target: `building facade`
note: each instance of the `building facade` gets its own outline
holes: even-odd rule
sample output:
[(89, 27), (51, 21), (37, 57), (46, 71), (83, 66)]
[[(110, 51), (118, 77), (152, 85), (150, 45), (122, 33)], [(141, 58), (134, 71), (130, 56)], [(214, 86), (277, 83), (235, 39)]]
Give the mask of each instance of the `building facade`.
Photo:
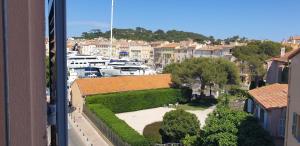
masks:
[(300, 144), (300, 93), (300, 77), (299, 79), (300, 71), (300, 49), (299, 49), (289, 56), (290, 64), (289, 82), (288, 103), (286, 122), (285, 142), (285, 146), (299, 146)]
[(169, 64), (173, 63), (174, 61), (175, 63), (175, 50), (180, 48), (180, 45), (176, 43), (172, 43), (170, 44), (164, 45), (160, 47), (154, 48), (154, 63), (157, 67), (161, 67), (162, 68)]
[(252, 97), (252, 99), (248, 99), (247, 102), (247, 112), (251, 113), (256, 117), (258, 118), (260, 123), (264, 129), (268, 131), (270, 135), (277, 139), (283, 143), (284, 138), (285, 134), (285, 122), (286, 114), (288, 86), (287, 84), (273, 84), (271, 85), (270, 85), (254, 89), (249, 91), (249, 93)]
[(135, 76), (125, 76), (105, 78), (90, 78), (78, 79), (73, 82), (71, 86), (71, 93), (70, 91), (72, 105), (77, 111), (81, 112), (83, 107), (83, 104), (85, 104), (85, 99), (87, 96), (100, 94), (104, 94), (129, 91), (144, 90), (154, 89), (169, 88), (171, 87), (171, 78), (170, 74), (159, 74), (161, 75), (157, 75)]

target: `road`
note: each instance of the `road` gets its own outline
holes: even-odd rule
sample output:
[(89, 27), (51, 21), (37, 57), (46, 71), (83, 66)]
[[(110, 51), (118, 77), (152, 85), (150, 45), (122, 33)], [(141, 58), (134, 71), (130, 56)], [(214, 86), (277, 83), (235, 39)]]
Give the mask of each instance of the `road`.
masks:
[(78, 133), (77, 133), (72, 125), (72, 123), (71, 125), (69, 119), (68, 122), (68, 138), (69, 146), (83, 146), (87, 145), (82, 141), (82, 139)]

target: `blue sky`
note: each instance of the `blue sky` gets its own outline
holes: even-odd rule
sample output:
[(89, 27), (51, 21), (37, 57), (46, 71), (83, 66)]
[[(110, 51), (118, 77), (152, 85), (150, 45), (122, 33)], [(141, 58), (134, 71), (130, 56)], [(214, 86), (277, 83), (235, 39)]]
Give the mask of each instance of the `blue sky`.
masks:
[[(217, 38), (224, 38), (235, 35), (244, 36), (253, 39), (269, 39), (279, 41), (292, 35), (300, 35), (300, 14), (299, 10), (300, 0), (115, 0), (115, 12), (114, 27), (119, 28), (134, 28), (138, 26), (153, 30), (159, 29), (168, 30), (173, 29), (200, 33), (206, 35), (211, 35)], [(110, 20), (110, 10), (111, 0), (67, 0), (67, 16), (68, 36), (79, 36), (82, 32), (94, 29), (100, 29), (104, 31), (109, 28)]]

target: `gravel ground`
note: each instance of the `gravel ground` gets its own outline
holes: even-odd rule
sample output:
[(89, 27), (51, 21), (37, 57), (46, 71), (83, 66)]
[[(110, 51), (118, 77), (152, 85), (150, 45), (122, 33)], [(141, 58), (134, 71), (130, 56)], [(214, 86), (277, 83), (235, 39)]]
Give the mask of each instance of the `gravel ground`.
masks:
[[(125, 122), (139, 133), (142, 134), (143, 132), (144, 127), (149, 124), (160, 121), (162, 121), (164, 114), (169, 111), (174, 110), (174, 108), (162, 107), (158, 107), (160, 108), (156, 108), (143, 110), (131, 112), (123, 113), (116, 114), (117, 117), (125, 121)], [(187, 111), (194, 114), (195, 114), (199, 120), (201, 125), (201, 127), (203, 127), (205, 123), (205, 119), (207, 118), (208, 114), (212, 112), (215, 108), (215, 106), (213, 106), (209, 108), (204, 110), (199, 110)]]

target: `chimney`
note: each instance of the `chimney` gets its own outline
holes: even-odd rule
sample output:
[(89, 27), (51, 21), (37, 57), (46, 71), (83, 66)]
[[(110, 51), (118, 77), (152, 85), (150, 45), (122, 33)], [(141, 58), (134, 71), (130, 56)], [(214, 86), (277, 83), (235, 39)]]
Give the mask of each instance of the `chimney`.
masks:
[(280, 57), (283, 57), (285, 54), (285, 50), (287, 50), (283, 47), (282, 49), (281, 47)]

